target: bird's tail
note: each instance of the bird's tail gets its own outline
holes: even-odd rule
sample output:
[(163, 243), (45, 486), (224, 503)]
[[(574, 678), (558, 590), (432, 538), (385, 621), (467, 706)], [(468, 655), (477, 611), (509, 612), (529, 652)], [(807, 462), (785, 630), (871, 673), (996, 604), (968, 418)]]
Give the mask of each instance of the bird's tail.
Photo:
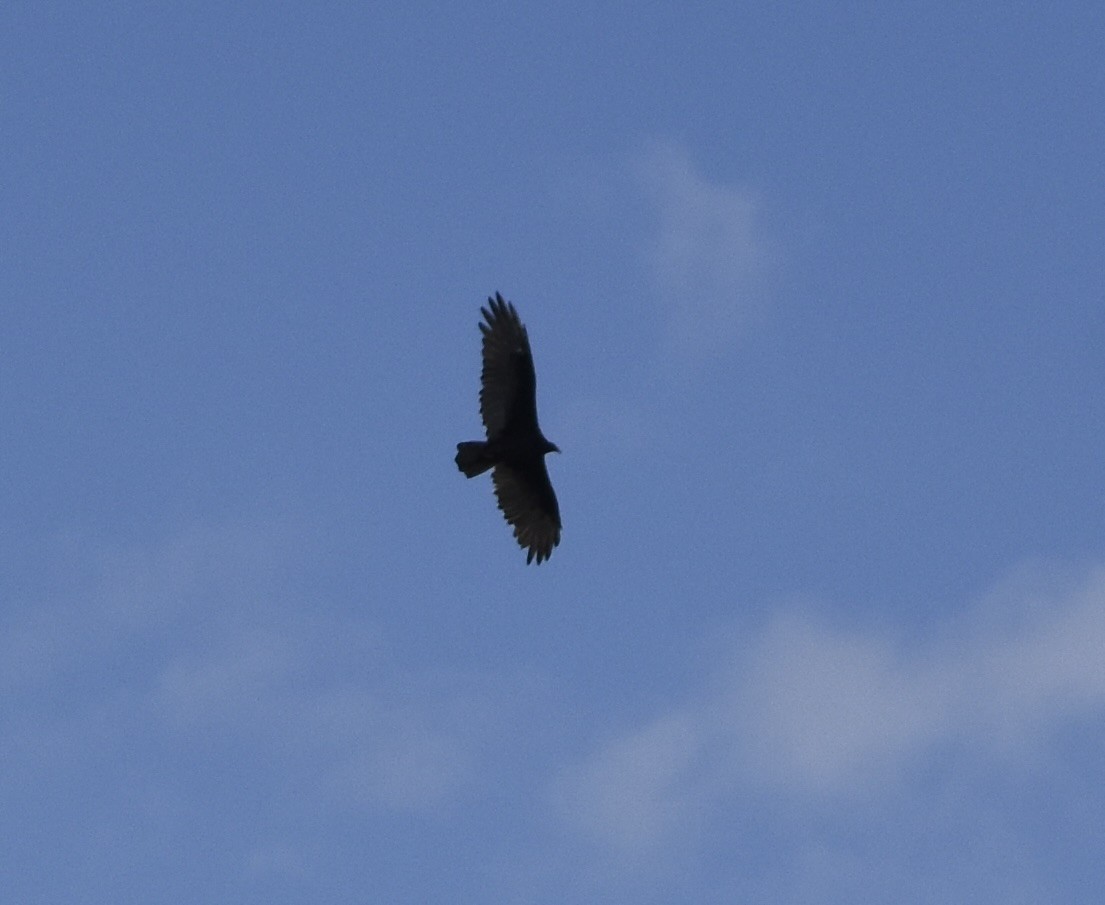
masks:
[(470, 479), (486, 471), (494, 465), (494, 461), (487, 453), (487, 443), (482, 441), (465, 441), (457, 444), (457, 453), (455, 461), (459, 469)]

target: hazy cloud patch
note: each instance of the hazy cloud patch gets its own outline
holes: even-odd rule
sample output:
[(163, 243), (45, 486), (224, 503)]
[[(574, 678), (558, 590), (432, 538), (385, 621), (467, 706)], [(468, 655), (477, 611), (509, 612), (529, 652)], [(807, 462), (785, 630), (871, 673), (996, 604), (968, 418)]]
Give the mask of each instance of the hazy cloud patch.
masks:
[(754, 636), (720, 654), (712, 680), (678, 706), (602, 744), (588, 758), (563, 772), (554, 786), (557, 802), (575, 802), (568, 819), (588, 835), (620, 849), (652, 846), (664, 840), (667, 827), (683, 820), (689, 809), (701, 816), (718, 803), (771, 793), (795, 802), (872, 796), (908, 780), (913, 769), (939, 750), (953, 748), (981, 764), (1022, 756), (1026, 759), (1069, 719), (1097, 715), (1105, 706), (1105, 568), (1093, 568), (1078, 581), (1041, 595), (1033, 586), (1002, 584), (1000, 594), (977, 603), (965, 618), (936, 637), (912, 642), (880, 632), (834, 626), (805, 609), (784, 613)]
[(632, 849), (655, 842), (695, 804), (693, 775), (702, 744), (701, 727), (688, 713), (665, 714), (645, 727), (608, 743), (596, 757), (567, 771), (558, 781), (554, 789), (556, 806), (563, 816), (623, 849)]
[(765, 300), (765, 280), (773, 257), (758, 217), (758, 204), (751, 192), (737, 184), (712, 180), (701, 174), (684, 151), (676, 146), (656, 143), (647, 148), (636, 160), (636, 173), (655, 213), (655, 224), (646, 254), (665, 308), (671, 312), (670, 337), (678, 353), (695, 357), (725, 347), (740, 331), (762, 314)]
[[(171, 763), (210, 764), (211, 775), (251, 771), (250, 782), (289, 782), (299, 806), (341, 803), (344, 807), (423, 810), (448, 802), (473, 780), (475, 768), (498, 724), (494, 683), (476, 676), (408, 667), (388, 645), (379, 627), (353, 616), (320, 614), (284, 589), (283, 570), (297, 568), (287, 543), (269, 527), (213, 527), (127, 548), (74, 547), (57, 568), (74, 576), (56, 598), (19, 604), (6, 614), (7, 630), (0, 644), (6, 656), (0, 681), (11, 705), (0, 729), (13, 778), (49, 768), (61, 774), (80, 772), (85, 761), (102, 760), (113, 765), (100, 779), (130, 786), (123, 747), (141, 743), (148, 751), (172, 750)], [(157, 797), (157, 779), (147, 789)]]
[(229, 733), (249, 746), (280, 751), (299, 779), (303, 792), (345, 807), (423, 810), (449, 801), (470, 782), (495, 720), (490, 691), (474, 676), (412, 673), (381, 651), (376, 629), (353, 620), (293, 618), (263, 632), (243, 631), (230, 636), (218, 652), (180, 657), (167, 665), (153, 692), (155, 708), (178, 733)]

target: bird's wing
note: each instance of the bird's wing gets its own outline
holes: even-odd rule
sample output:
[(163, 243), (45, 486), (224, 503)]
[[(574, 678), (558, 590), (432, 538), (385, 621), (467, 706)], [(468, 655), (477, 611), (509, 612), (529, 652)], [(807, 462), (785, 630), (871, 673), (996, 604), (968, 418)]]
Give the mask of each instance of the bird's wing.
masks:
[(514, 535), (521, 547), (528, 548), (527, 564), (536, 557), (538, 564), (550, 557), (553, 549), (560, 542), (561, 524), (557, 501), (543, 459), (538, 457), (530, 467), (524, 468), (500, 464), (494, 468), (493, 481), (499, 506), (508, 522), (514, 529)]
[(480, 309), (487, 323), (479, 323), (483, 335), (480, 404), (481, 415), (489, 439), (493, 439), (509, 425), (529, 429), (537, 426), (535, 393), (536, 381), (533, 360), (526, 331), (513, 305), (496, 293), (495, 298), (489, 298), (489, 307)]

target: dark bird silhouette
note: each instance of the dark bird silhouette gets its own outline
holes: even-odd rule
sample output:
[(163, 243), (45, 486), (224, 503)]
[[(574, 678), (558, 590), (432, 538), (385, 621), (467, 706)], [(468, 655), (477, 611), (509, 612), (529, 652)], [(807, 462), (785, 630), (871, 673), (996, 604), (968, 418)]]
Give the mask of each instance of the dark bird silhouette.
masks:
[(489, 300), (489, 308), (480, 308), (485, 321), (478, 324), (483, 335), (480, 409), (487, 440), (458, 443), (455, 462), (468, 479), (493, 468), (492, 478), (498, 503), (520, 546), (528, 549), (527, 562), (547, 560), (560, 541), (561, 523), (557, 500), (547, 472), (544, 455), (560, 450), (543, 436), (537, 421), (535, 370), (527, 333), (513, 305), (498, 293)]

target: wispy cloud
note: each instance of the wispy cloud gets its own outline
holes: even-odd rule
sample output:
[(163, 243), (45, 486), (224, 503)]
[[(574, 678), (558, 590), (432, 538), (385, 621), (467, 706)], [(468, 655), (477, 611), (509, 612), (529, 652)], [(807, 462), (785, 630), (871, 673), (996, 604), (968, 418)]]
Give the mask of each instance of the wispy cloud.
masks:
[(682, 705), (656, 714), (647, 722), (607, 741), (583, 762), (563, 772), (555, 786), (555, 799), (573, 823), (593, 838), (625, 851), (661, 843), (691, 815), (699, 819), (722, 802), (753, 793), (800, 802), (868, 795), (908, 776), (910, 770), (940, 749), (952, 747), (984, 761), (1030, 758), (1069, 719), (1102, 712), (1105, 702), (1105, 567), (1089, 570), (1076, 585), (1043, 593), (1031, 581), (1006, 581), (940, 637), (912, 643), (874, 631), (834, 626), (803, 609), (781, 615), (754, 638), (728, 648), (720, 657), (712, 680)]
[(174, 731), (186, 737), (207, 733), (227, 734), (261, 750), (280, 750), (294, 769), (302, 792), (344, 808), (381, 808), (423, 810), (449, 801), (470, 779), (492, 717), (476, 681), (469, 676), (413, 674), (377, 650), (378, 632), (350, 620), (321, 620), (297, 617), (261, 631), (237, 631), (225, 638), (219, 650), (180, 656), (165, 665), (152, 692), (152, 707)]
[(54, 577), (50, 589), (34, 600), (12, 600), (6, 609), (4, 630), (0, 636), (0, 688), (13, 692), (77, 673), (133, 647), (141, 639), (143, 646), (179, 638), (203, 616), (214, 613), (220, 622), (249, 611), (259, 601), (270, 597), (277, 578), (282, 539), (269, 527), (223, 525), (183, 531), (176, 535), (142, 544), (112, 546), (68, 538), (57, 543), (47, 567)]
[[(950, 752), (976, 775), (994, 766), (1031, 771), (1040, 751), (1063, 756), (1057, 730), (1105, 710), (1105, 567), (1088, 569), (1065, 582), (1016, 573), (942, 628), (919, 639), (833, 622), (809, 606), (788, 608), (770, 623), (705, 647), (703, 679), (668, 705), (613, 730), (575, 762), (564, 758), (581, 726), (549, 732), (548, 707), (519, 709), (508, 678), (412, 664), (374, 624), (347, 612), (326, 614), (287, 595), (300, 583), (276, 580), (294, 555), (276, 531), (242, 528), (204, 531), (115, 553), (93, 552), (74, 570), (65, 597), (6, 612), (6, 667), (2, 680), (8, 706), (0, 723), (1, 788), (16, 824), (32, 814), (46, 826), (75, 814), (116, 827), (115, 850), (142, 848), (141, 827), (154, 825), (180, 839), (202, 832), (235, 849), (225, 858), (244, 883), (318, 882), (326, 863), (326, 831), (352, 821), (384, 831), (397, 823), (444, 827), (477, 804), (490, 826), (506, 802), (514, 838), (497, 840), (500, 882), (551, 889), (578, 888), (578, 900), (645, 901), (663, 898), (639, 886), (686, 876), (712, 826), (734, 827), (723, 844), (756, 845), (746, 819), (770, 825), (784, 854), (749, 889), (773, 900), (855, 901), (849, 878), (868, 871), (880, 820), (864, 804), (913, 798), (911, 788)], [(865, 836), (857, 847), (807, 834), (805, 817), (831, 811)], [(94, 839), (65, 837), (87, 860), (103, 864), (107, 854)], [(1010, 876), (1007, 843), (990, 843), (994, 874)], [(904, 866), (881, 864), (887, 888), (910, 888)], [(956, 814), (989, 841), (986, 809)], [(938, 830), (941, 824), (946, 791), (923, 802)], [(752, 887), (786, 876), (792, 898)], [(780, 825), (779, 813), (803, 814), (800, 830)], [(1029, 889), (1032, 870), (1014, 884)], [(952, 780), (955, 795), (968, 780)]]
[(650, 723), (606, 744), (600, 753), (586, 762), (568, 770), (555, 784), (554, 797), (558, 811), (564, 816), (583, 825), (594, 835), (614, 843), (618, 848), (629, 849), (646, 846), (658, 841), (663, 831), (679, 823), (694, 802), (695, 778), (708, 737), (703, 734), (707, 727), (691, 712), (677, 711), (661, 715)]
[(685, 151), (671, 144), (654, 144), (638, 157), (636, 168), (638, 176), (654, 208), (656, 218), (648, 256), (658, 291), (671, 312), (670, 334), (679, 352), (695, 356), (723, 347), (762, 311), (765, 296), (764, 283), (772, 256), (757, 215), (757, 204), (750, 192), (738, 184), (710, 180), (698, 171)]
[(315, 616), (314, 604), (292, 599), (281, 577), (291, 565), (291, 544), (276, 531), (262, 526), (198, 529), (159, 542), (114, 549), (76, 544), (55, 568), (71, 577), (54, 599), (12, 602), (6, 616), (0, 684), (10, 705), (0, 725), (0, 754), (8, 754), (8, 782), (51, 761), (59, 774), (79, 774), (84, 759), (102, 759), (117, 765), (100, 778), (127, 786), (125, 749), (144, 746), (150, 758), (168, 748), (184, 761), (226, 757), (226, 771), (281, 763), (294, 779), (297, 803), (360, 809), (424, 810), (447, 804), (469, 783), (495, 717), (493, 696), (479, 677), (409, 668), (387, 648), (379, 627), (351, 616)]

